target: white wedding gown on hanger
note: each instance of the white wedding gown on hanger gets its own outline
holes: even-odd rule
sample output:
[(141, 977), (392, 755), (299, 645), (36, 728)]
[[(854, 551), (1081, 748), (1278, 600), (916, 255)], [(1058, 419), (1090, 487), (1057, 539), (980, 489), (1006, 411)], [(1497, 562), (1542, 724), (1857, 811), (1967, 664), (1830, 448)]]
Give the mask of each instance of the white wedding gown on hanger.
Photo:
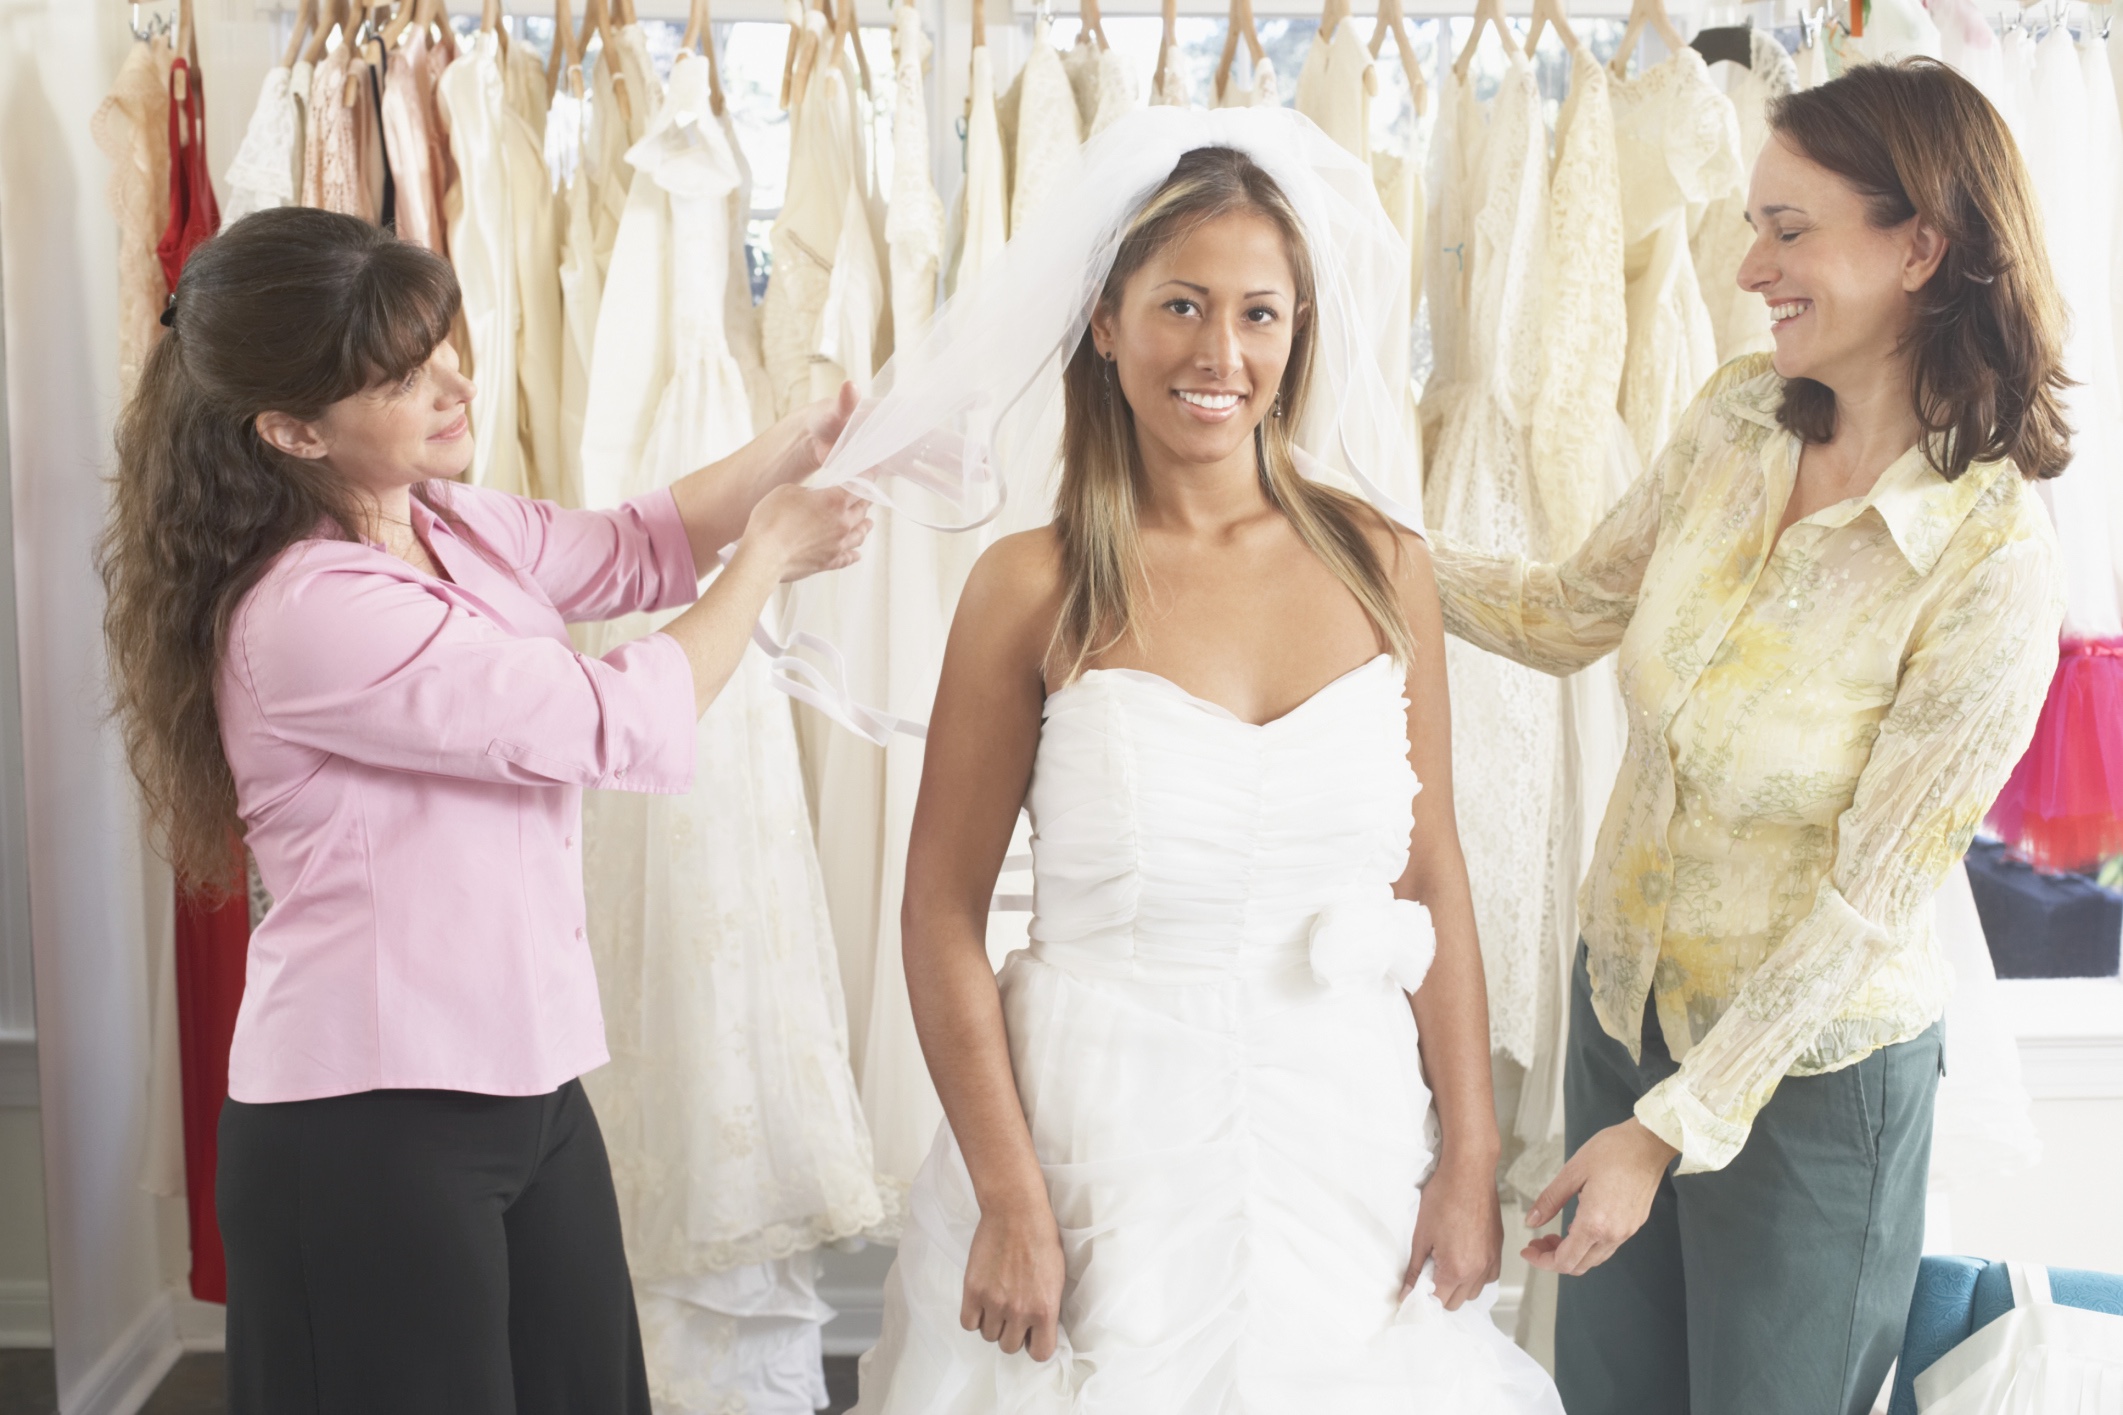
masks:
[[(1424, 518), (1443, 538), (1491, 554), (1534, 553), (1534, 485), (1528, 441), (1541, 370), (1541, 282), (1547, 261), (1547, 141), (1533, 69), (1514, 58), (1486, 117), (1470, 86), (1457, 91), (1453, 132), (1468, 185), (1452, 219), (1465, 222), (1452, 243), (1462, 248), (1445, 283), (1464, 293), (1461, 320), (1441, 322), (1464, 342), (1445, 381), (1434, 375), (1424, 399), (1429, 476), (1424, 489)], [(1455, 779), (1482, 785), (1455, 797), (1489, 991), (1492, 1048), (1530, 1066), (1538, 1036), (1543, 979), (1550, 973), (1549, 904), (1553, 871), (1551, 830), (1558, 801), (1562, 693), (1555, 679), (1452, 639), (1445, 644), (1451, 683)]]
[(1446, 1313), (1423, 1281), (1406, 1301), (1397, 1300), (1436, 1133), (1406, 989), (1418, 984), (1432, 952), (1427, 914), (1390, 893), (1407, 860), (1416, 781), (1408, 763), (1402, 672), (1383, 654), (1331, 683), (1286, 716), (1257, 727), (1146, 672), (1094, 669), (1048, 697), (1028, 798), (1037, 901), (1031, 946), (1013, 955), (998, 978), (1015, 1077), (1060, 1230), (1066, 1268), (1059, 1354), (1045, 1363), (1003, 1352), (959, 1324), (965, 1261), (980, 1211), (951, 1131), (941, 1131), (911, 1195), (908, 1227), (887, 1285), (883, 1337), (863, 1361), (860, 1415), (1222, 1415), (1232, 1411), (1561, 1415), (1548, 1377), (1493, 1326), (1485, 1300)]
[[(787, 701), (770, 685), (765, 657), (752, 647), (697, 727), (695, 783), (683, 796), (587, 792), (582, 823), (587, 921), (602, 990), (611, 1063), (584, 1077), (609, 1147), (656, 1408), (665, 1415), (716, 1415), (733, 1407), (765, 1415), (797, 1415), (823, 1405), (819, 1326), (833, 1314), (816, 1296), (813, 1250), (823, 1244), (876, 1231), (888, 1218), (848, 1062), (842, 996)], [(600, 311), (590, 384), (586, 473), (590, 504), (602, 507), (666, 484), (742, 445), (752, 435), (749, 393), (725, 333), (725, 301), (732, 287), (732, 205), (746, 185), (742, 161), (708, 106), (705, 59), (682, 52), (673, 67), (668, 95), (626, 157), (635, 170)], [(656, 621), (637, 615), (587, 630), (592, 653), (652, 630)]]
[(1682, 412), (1718, 366), (1716, 331), (1704, 300), (1689, 243), (1690, 213), (1744, 187), (1738, 119), (1731, 101), (1711, 84), (1701, 55), (1685, 47), (1653, 67), (1612, 84), (1624, 224), (1629, 340), (1619, 405), (1644, 465), (1649, 466), (1666, 444)]

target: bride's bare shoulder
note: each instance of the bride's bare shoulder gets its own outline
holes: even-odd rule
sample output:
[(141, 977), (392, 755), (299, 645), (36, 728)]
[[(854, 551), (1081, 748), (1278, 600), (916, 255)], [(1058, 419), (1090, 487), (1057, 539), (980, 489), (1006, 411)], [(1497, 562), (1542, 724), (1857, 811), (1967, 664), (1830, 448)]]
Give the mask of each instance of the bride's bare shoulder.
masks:
[(959, 616), (976, 615), (985, 620), (1012, 621), (1045, 615), (1050, 626), (1060, 601), (1062, 585), (1062, 558), (1058, 535), (1051, 525), (1003, 536), (982, 553), (969, 576), (960, 600)]
[(1062, 603), (1062, 560), (1058, 537), (1050, 525), (1002, 537), (982, 553), (969, 575), (958, 602), (952, 635), (958, 650), (994, 665), (1000, 659), (1036, 671), (1049, 645)]

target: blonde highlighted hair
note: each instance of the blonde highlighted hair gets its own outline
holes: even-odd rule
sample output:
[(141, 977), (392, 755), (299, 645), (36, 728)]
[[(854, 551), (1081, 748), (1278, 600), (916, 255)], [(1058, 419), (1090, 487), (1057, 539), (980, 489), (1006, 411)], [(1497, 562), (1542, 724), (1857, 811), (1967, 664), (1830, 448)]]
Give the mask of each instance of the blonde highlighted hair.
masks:
[[(1266, 171), (1237, 149), (1210, 147), (1189, 151), (1135, 215), (1122, 239), (1099, 297), (1099, 309), (1114, 311), (1129, 279), (1156, 255), (1216, 217), (1244, 213), (1264, 217), (1278, 228), (1295, 278), (1296, 314), (1290, 356), (1278, 391), (1281, 416), (1266, 417), (1254, 428), (1261, 490), (1311, 550), (1355, 597), (1395, 660), (1405, 666), (1413, 657), (1413, 643), (1394, 584), (1372, 536), (1394, 530), (1385, 517), (1361, 499), (1308, 478), (1296, 466), (1295, 429), (1302, 423), (1316, 342), (1315, 277), (1302, 224), (1284, 192)], [(1137, 632), (1145, 581), (1137, 514), (1144, 472), (1132, 409), (1109, 377), (1087, 328), (1064, 373), (1063, 468), (1055, 503), (1055, 527), (1062, 557), (1063, 601), (1048, 656), (1049, 665), (1065, 667), (1062, 682), (1078, 676), (1088, 662)]]

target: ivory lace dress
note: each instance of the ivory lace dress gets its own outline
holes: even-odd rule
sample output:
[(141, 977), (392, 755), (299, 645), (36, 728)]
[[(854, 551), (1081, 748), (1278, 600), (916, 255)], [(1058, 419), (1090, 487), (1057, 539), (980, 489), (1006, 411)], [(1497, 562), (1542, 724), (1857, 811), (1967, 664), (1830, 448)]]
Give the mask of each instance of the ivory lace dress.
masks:
[(231, 224), (254, 211), (296, 204), (301, 194), (303, 139), (303, 109), (296, 92), (307, 93), (311, 66), (299, 59), (293, 67), (275, 65), (266, 75), (243, 138), (226, 174), (228, 193), (223, 212), (224, 224)]
[(1045, 23), (1036, 21), (1031, 50), (1017, 81), (1010, 215), (1010, 230), (1023, 230), (1034, 212), (1052, 193), (1066, 187), (1077, 171), (1083, 138), (1081, 112), (1061, 56), (1048, 41)]
[[(1624, 491), (1636, 472), (1634, 447), (1615, 407), (1626, 351), (1622, 227), (1617, 157), (1607, 69), (1585, 50), (1573, 58), (1570, 91), (1558, 114), (1548, 212), (1548, 263), (1540, 296), (1540, 369), (1529, 436), (1532, 494), (1527, 554), (1536, 561), (1568, 558)], [(1594, 841), (1626, 744), (1625, 720), (1613, 662), (1604, 660), (1562, 680), (1563, 748), (1550, 836), (1553, 852), (1545, 911), (1545, 966), (1536, 995), (1536, 1033), (1512, 1131), (1522, 1149), (1509, 1167), (1508, 1184), (1530, 1202), (1551, 1181), (1563, 1161), (1562, 1073), (1569, 1009), (1569, 976), (1578, 935), (1577, 884), (1591, 862)]]
[(1624, 226), (1628, 313), (1628, 347), (1620, 399), (1621, 412), (1635, 440), (1639, 457), (1647, 466), (1670, 437), (1680, 414), (1719, 365), (1716, 337), (1689, 246), (1690, 213), (1741, 188), (1738, 122), (1731, 102), (1710, 83), (1701, 55), (1689, 47), (1643, 73), (1612, 83)]
[[(1425, 389), (1429, 475), (1424, 491), (1425, 519), (1443, 541), (1492, 553), (1530, 554), (1534, 545), (1534, 479), (1528, 438), (1541, 376), (1541, 273), (1548, 264), (1547, 138), (1532, 67), (1515, 59), (1485, 116), (1470, 86), (1457, 91), (1454, 129), (1464, 206), (1453, 209), (1460, 252), (1449, 281), (1465, 316), (1442, 327), (1464, 342), (1459, 356)], [(1540, 1031), (1541, 1001), (1551, 967), (1553, 831), (1559, 784), (1561, 697), (1556, 680), (1452, 640), (1446, 644), (1451, 681), (1455, 777), (1483, 785), (1456, 798), (1487, 977), (1492, 1045), (1522, 1066), (1531, 1065)]]
[[(819, 1404), (819, 1323), (831, 1314), (816, 1297), (812, 1252), (820, 1244), (876, 1230), (886, 1216), (849, 1067), (837, 967), (786, 699), (772, 688), (763, 656), (753, 648), (698, 724), (695, 783), (683, 796), (588, 793), (583, 813), (586, 914), (603, 993), (611, 1064), (583, 1078), (607, 1136), (657, 1408), (678, 1415), (807, 1412)], [(674, 63), (668, 95), (627, 157), (635, 169), (600, 318), (590, 386), (595, 455), (586, 468), (592, 505), (608, 505), (674, 480), (742, 445), (752, 434), (749, 397), (725, 332), (733, 203), (744, 198), (744, 169), (707, 100), (706, 59), (682, 52)], [(592, 630), (600, 654), (657, 626), (637, 615)]]
[(1344, 19), (1327, 39), (1316, 38), (1308, 50), (1296, 83), (1294, 106), (1358, 159), (1367, 162), (1371, 159), (1370, 102), (1377, 85), (1372, 58), (1353, 20)]
[(543, 115), (535, 125), (511, 97), (497, 34), (482, 31), (444, 71), (437, 90), (460, 180), (447, 231), (449, 248), (460, 280), (477, 390), (471, 412), (475, 449), (471, 478), (476, 483), (536, 497), (561, 497), (566, 486), (560, 444), (561, 321), (558, 230), (544, 159)]
[(1282, 102), (1278, 78), (1271, 59), (1265, 53), (1256, 63), (1250, 76), (1250, 86), (1243, 86), (1239, 83), (1243, 67), (1235, 65), (1222, 92), (1215, 95), (1210, 107), (1276, 106)]
[(855, 105), (854, 62), (844, 52), (837, 63), (830, 60), (831, 39), (821, 17), (812, 15), (804, 42), (817, 48), (806, 91), (792, 103), (789, 170), (784, 205), (772, 229), (773, 274), (763, 308), (764, 359), (779, 416), (836, 391), (850, 378), (866, 389), (873, 374), (888, 300), (883, 263), (869, 222), (863, 130)]
[(1409, 1001), (1432, 952), (1427, 914), (1391, 893), (1408, 855), (1416, 781), (1409, 767), (1402, 671), (1382, 655), (1332, 682), (1286, 716), (1258, 727), (1147, 672), (1094, 669), (1047, 697), (1028, 799), (1037, 904), (1029, 947), (1012, 955), (998, 977), (1014, 1075), (1060, 1232), (1066, 1266), (1059, 1354), (1045, 1363), (1005, 1353), (959, 1325), (966, 1257), (980, 1211), (951, 1131), (941, 1128), (912, 1193), (909, 1225), (886, 1285), (882, 1340), (862, 1359), (860, 1415), (1221, 1415), (1234, 1411), (1561, 1415), (1548, 1378), (1494, 1327), (1484, 1301), (1446, 1313), (1423, 1284), (1404, 1302), (1396, 1300), (1436, 1136)]
[(1711, 320), (1720, 364), (1746, 353), (1772, 351), (1767, 304), (1759, 295), (1738, 288), (1737, 273), (1754, 238), (1745, 216), (1745, 183), (1768, 136), (1767, 103), (1796, 90), (1798, 77), (1794, 61), (1772, 34), (1763, 29), (1750, 30), (1751, 64), (1745, 69), (1725, 65), (1708, 70), (1713, 77), (1727, 76), (1726, 94), (1734, 107), (1739, 126), (1741, 187), (1709, 203), (1694, 219), (1691, 248), (1700, 286)]
[(952, 274), (954, 293), (993, 265), (1008, 238), (1007, 170), (998, 116), (991, 51), (984, 45), (973, 50), (970, 67), (965, 170), (959, 226), (959, 241)]

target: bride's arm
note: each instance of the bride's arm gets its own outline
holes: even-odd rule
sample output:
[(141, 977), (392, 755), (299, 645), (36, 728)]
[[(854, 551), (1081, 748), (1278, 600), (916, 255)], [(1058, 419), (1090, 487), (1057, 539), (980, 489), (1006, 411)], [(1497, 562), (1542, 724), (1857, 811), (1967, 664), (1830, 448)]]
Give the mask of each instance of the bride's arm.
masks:
[(1028, 785), (1039, 735), (1044, 691), (1042, 661), (1056, 616), (1059, 580), (1051, 535), (1044, 530), (1006, 538), (985, 552), (968, 579), (950, 634), (928, 735), (921, 786), (909, 843), (903, 913), (903, 949), (911, 1006), (927, 1063), (972, 1180), (982, 1216), (969, 1254), (961, 1322), (1011, 1353), (1025, 1348), (1042, 1361), (1055, 1351), (1063, 1266), (1059, 1235), (1015, 1083), (997, 985), (984, 946), (990, 899)]
[(1421, 1053), (1438, 1112), (1443, 1137), (1436, 1171), (1424, 1189), (1406, 1282), (1411, 1287), (1425, 1259), (1434, 1259), (1436, 1292), (1447, 1308), (1456, 1308), (1501, 1274), (1502, 1223), (1494, 1176), (1501, 1146), (1492, 1099), (1486, 990), (1468, 878), (1454, 815), (1443, 620), (1428, 547), (1414, 537), (1402, 536), (1399, 577), (1403, 609), (1416, 646), (1407, 681), (1409, 756), (1419, 782), (1409, 863), (1395, 893), (1426, 905), (1436, 934), (1436, 957), (1412, 1004), (1419, 1028)]

